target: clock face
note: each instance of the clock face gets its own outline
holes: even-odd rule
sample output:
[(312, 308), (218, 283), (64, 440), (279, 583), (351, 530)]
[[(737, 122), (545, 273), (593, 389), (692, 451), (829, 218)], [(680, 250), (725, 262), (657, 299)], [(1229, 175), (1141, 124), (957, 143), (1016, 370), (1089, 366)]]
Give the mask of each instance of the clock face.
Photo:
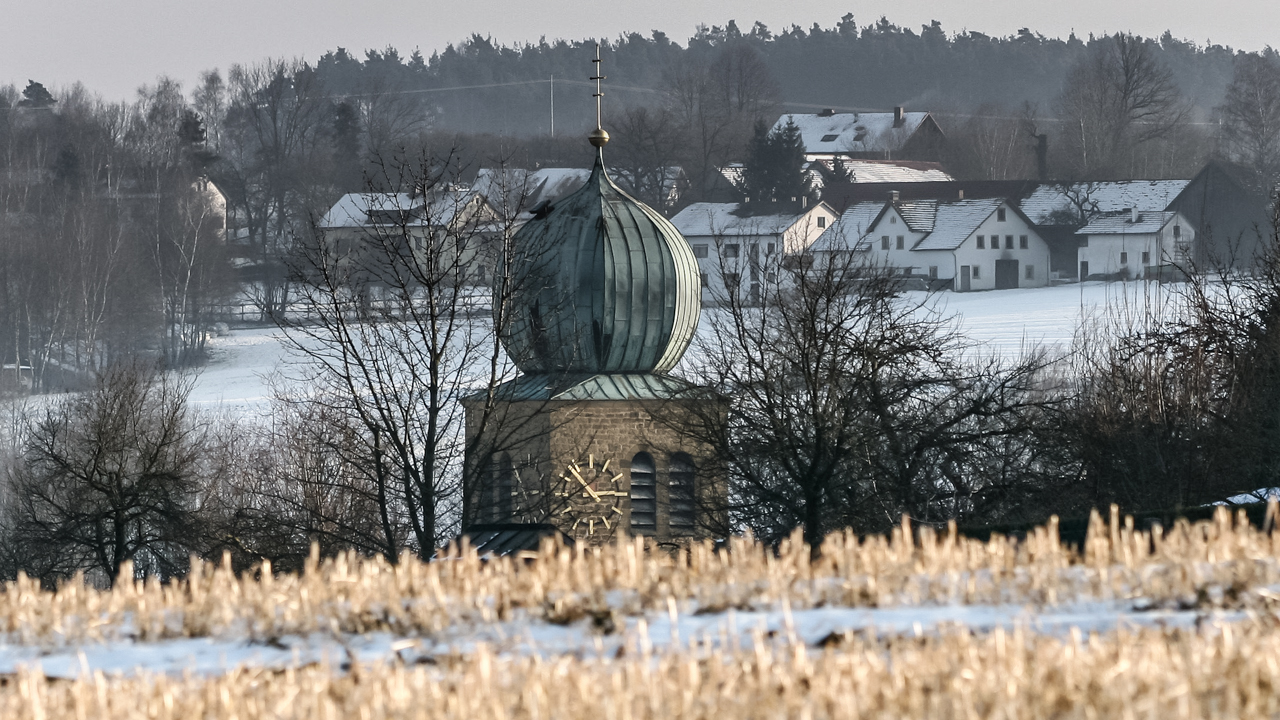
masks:
[(617, 461), (598, 457), (593, 454), (570, 463), (559, 477), (559, 490), (556, 494), (562, 501), (564, 507), (563, 514), (569, 524), (568, 534), (576, 538), (608, 537), (613, 535), (624, 516), (622, 506), (626, 494), (622, 489), (623, 474)]

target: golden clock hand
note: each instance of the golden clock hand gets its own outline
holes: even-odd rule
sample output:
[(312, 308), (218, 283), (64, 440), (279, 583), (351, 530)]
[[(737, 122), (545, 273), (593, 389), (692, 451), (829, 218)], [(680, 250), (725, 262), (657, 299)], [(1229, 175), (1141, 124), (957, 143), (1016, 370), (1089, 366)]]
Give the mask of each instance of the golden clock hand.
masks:
[(570, 470), (571, 474), (576, 478), (593, 499), (598, 501), (600, 497), (579, 474), (576, 469), (571, 467)]

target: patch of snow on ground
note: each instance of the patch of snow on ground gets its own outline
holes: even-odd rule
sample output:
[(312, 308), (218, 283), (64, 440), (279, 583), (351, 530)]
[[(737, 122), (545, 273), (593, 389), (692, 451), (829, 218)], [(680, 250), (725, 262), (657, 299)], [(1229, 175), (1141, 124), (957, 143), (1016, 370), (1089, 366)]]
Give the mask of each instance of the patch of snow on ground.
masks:
[(620, 627), (603, 635), (586, 619), (565, 625), (525, 621), (453, 626), (434, 637), (399, 637), (388, 634), (287, 636), (263, 642), (222, 638), (194, 638), (147, 642), (121, 640), (54, 648), (0, 644), (0, 674), (14, 673), (19, 666), (39, 666), (50, 677), (75, 677), (93, 670), (111, 674), (132, 672), (220, 674), (240, 665), (276, 669), (323, 663), (341, 671), (352, 663), (423, 662), (473, 653), (482, 644), (501, 654), (554, 656), (611, 657), (623, 652), (646, 652), (688, 647), (732, 649), (749, 648), (756, 642), (789, 642), (794, 639), (813, 647), (847, 633), (869, 632), (879, 636), (916, 635), (961, 627), (976, 633), (1021, 627), (1033, 632), (1065, 637), (1074, 627), (1085, 633), (1137, 627), (1195, 627), (1207, 621), (1218, 624), (1237, 622), (1247, 617), (1244, 612), (1135, 611), (1133, 602), (1095, 602), (1040, 609), (1010, 605), (930, 606), (881, 609), (828, 607), (815, 609), (682, 614), (675, 618), (659, 613), (619, 619)]

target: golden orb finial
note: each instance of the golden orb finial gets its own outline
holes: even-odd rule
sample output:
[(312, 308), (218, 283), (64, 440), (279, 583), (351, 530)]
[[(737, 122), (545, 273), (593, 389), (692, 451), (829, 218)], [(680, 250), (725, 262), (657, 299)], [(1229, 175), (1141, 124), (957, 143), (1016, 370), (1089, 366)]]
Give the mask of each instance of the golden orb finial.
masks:
[(609, 142), (610, 138), (609, 133), (601, 128), (598, 127), (589, 133), (588, 137), (590, 144), (597, 148), (601, 148)]

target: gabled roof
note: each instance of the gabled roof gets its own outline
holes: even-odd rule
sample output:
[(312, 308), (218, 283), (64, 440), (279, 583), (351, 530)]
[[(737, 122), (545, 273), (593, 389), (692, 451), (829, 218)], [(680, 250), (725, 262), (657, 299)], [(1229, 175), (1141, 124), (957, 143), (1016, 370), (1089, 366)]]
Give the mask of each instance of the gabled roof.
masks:
[(742, 206), (737, 203), (703, 203), (690, 204), (670, 220), (684, 237), (780, 235), (800, 222), (817, 206), (813, 206), (801, 212), (743, 216), (738, 214)]
[(1087, 213), (1107, 213), (1134, 208), (1141, 210), (1158, 211), (1165, 210), (1186, 187), (1191, 180), (1134, 180), (1126, 181), (1060, 184), (1042, 184), (1021, 202), (1021, 209), (1037, 225), (1046, 223), (1054, 212), (1077, 212), (1076, 204), (1072, 202), (1072, 196), (1085, 202)]
[(850, 206), (840, 217), (827, 228), (811, 247), (813, 251), (829, 251), (851, 249), (865, 249), (867, 235), (885, 209), (886, 202), (867, 201)]
[(928, 200), (896, 203), (867, 201), (852, 206), (814, 243), (813, 250), (828, 251), (856, 243), (856, 250), (870, 249), (870, 234), (892, 207), (896, 208), (912, 231), (927, 233), (911, 250), (955, 250), (988, 218), (1006, 202), (1000, 198), (964, 200)]
[(1165, 211), (1140, 211), (1136, 222), (1134, 222), (1130, 211), (1123, 210), (1101, 214), (1093, 218), (1087, 225), (1076, 232), (1077, 235), (1087, 235), (1152, 234), (1160, 232), (1165, 226), (1177, 216), (1177, 212)]
[[(845, 159), (841, 162), (854, 183), (919, 182), (944, 182), (954, 180), (951, 176), (945, 172), (941, 164), (932, 162), (853, 159)], [(829, 168), (835, 163), (829, 160), (818, 160)]]
[(937, 200), (923, 200), (915, 202), (900, 203), (896, 205), (898, 212), (903, 218), (909, 228), (915, 232), (929, 233), (934, 231), (939, 204)]
[(1006, 201), (997, 198), (958, 200), (937, 203), (932, 232), (920, 240), (912, 250), (953, 250), (960, 246), (967, 238)]
[(452, 222), (461, 210), (478, 196), (469, 188), (458, 188), (431, 193), (429, 200), (406, 193), (352, 193), (342, 196), (321, 220), (320, 227), (325, 229), (367, 227), (404, 224), (408, 226), (420, 227), (446, 225)]
[(527, 214), (530, 209), (543, 202), (553, 203), (580, 189), (590, 176), (590, 170), (582, 168), (545, 168), (537, 170), (529, 170), (516, 168), (496, 169), (484, 169), (479, 170), (473, 189), (484, 196), (501, 213)]
[(798, 126), (806, 153), (890, 152), (899, 150), (929, 116), (929, 112), (905, 112), (901, 127), (895, 127), (895, 115), (891, 112), (810, 114), (786, 114), (781, 116), (774, 126), (775, 130), (782, 128), (790, 119)]

